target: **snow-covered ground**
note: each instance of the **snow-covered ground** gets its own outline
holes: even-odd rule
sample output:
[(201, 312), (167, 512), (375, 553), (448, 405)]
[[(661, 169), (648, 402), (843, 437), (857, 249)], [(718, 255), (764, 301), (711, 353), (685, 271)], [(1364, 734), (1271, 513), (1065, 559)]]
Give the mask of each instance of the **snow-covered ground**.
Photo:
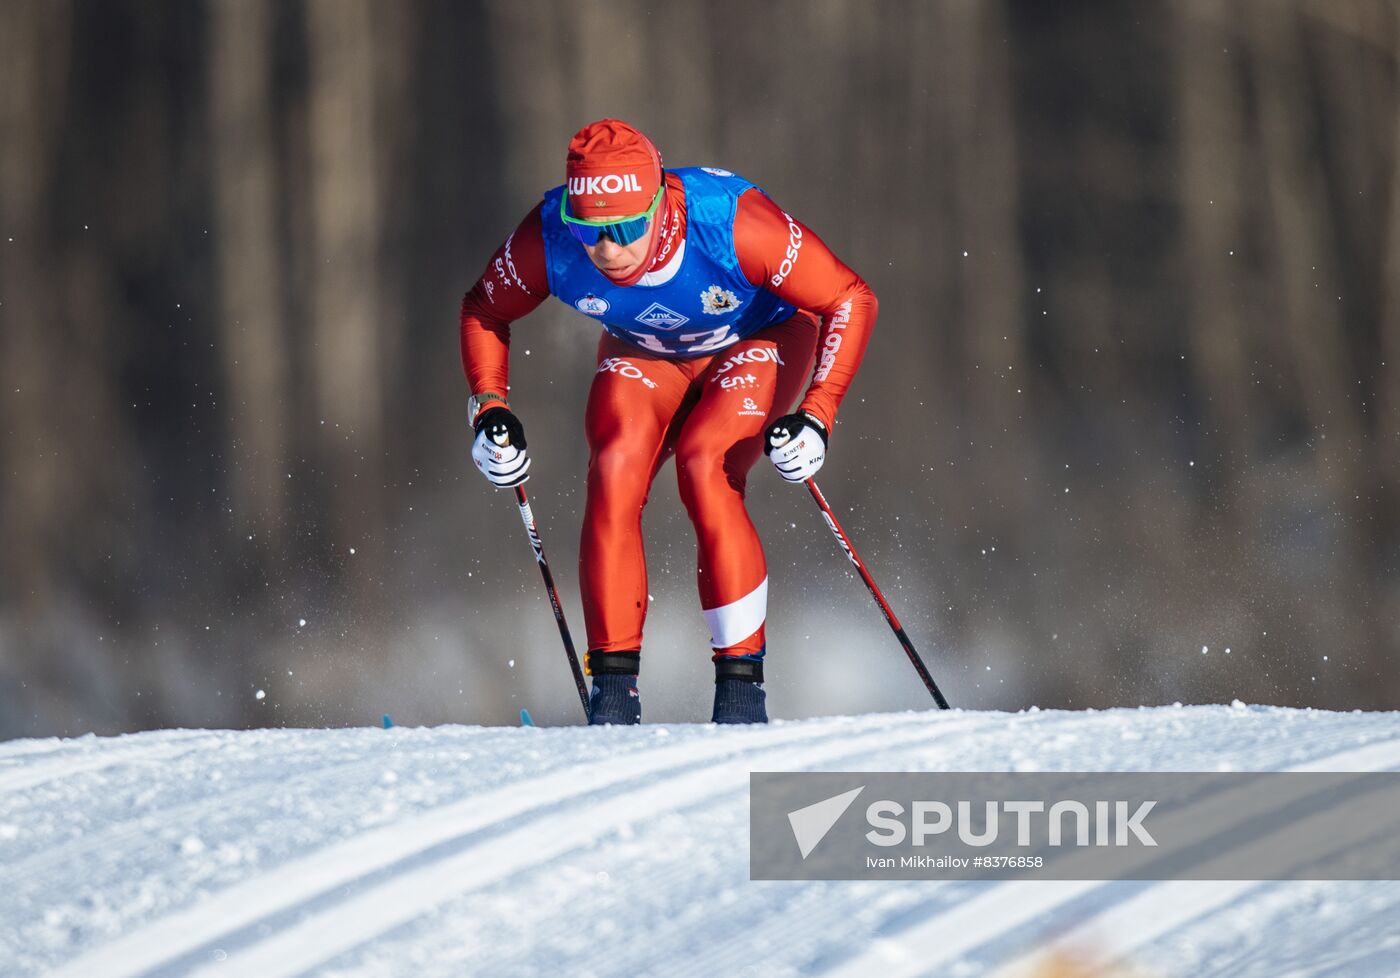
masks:
[[(1257, 977), (1400, 976), (1400, 883), (752, 882), (748, 879), (748, 775), (752, 770), (1159, 770), (1400, 770), (1400, 713), (1327, 713), (1237, 706), (1087, 712), (923, 712), (782, 722), (760, 729), (660, 724), (628, 729), (466, 727), (320, 730), (166, 731), (118, 737), (0, 743), (0, 975), (123, 978), (127, 976), (634, 976), (847, 976), (1100, 975)], [(1084, 971), (1095, 956), (1118, 962)]]

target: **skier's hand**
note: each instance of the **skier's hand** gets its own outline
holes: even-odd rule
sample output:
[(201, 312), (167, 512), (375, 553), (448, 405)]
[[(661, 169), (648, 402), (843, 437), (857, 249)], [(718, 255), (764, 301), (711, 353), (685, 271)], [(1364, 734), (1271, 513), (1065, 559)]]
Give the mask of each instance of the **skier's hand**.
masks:
[(766, 430), (764, 450), (783, 479), (791, 483), (801, 482), (815, 475), (824, 462), (828, 437), (825, 426), (814, 416), (804, 412), (779, 417)]
[(530, 459), (526, 451), (526, 443), (521, 422), (508, 408), (498, 406), (486, 409), (477, 416), (474, 427), (476, 434), (472, 453), (474, 464), (496, 488), (512, 488), (527, 481)]

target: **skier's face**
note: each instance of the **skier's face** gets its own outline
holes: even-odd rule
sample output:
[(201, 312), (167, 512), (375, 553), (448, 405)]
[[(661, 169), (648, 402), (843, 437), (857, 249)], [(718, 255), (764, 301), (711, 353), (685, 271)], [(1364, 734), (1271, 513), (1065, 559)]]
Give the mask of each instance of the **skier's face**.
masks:
[(583, 245), (590, 259), (598, 269), (611, 279), (622, 280), (632, 275), (649, 255), (652, 243), (658, 232), (660, 221), (653, 219), (645, 235), (628, 245), (618, 245), (605, 235), (600, 237), (595, 245)]

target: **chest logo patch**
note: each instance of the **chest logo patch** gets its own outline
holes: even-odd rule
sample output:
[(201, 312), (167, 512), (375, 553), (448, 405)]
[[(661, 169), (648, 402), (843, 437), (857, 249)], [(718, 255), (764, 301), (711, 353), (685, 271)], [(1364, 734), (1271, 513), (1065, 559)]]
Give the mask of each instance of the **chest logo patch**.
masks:
[(723, 289), (718, 285), (712, 285), (700, 294), (704, 313), (711, 315), (723, 315), (737, 309), (741, 303), (733, 291)]
[(638, 322), (656, 329), (669, 330), (676, 329), (690, 321), (690, 318), (660, 304), (654, 302), (635, 318)]
[(598, 316), (604, 315), (610, 309), (610, 303), (605, 299), (592, 294), (588, 294), (579, 299), (575, 303), (576, 308), (587, 315)]

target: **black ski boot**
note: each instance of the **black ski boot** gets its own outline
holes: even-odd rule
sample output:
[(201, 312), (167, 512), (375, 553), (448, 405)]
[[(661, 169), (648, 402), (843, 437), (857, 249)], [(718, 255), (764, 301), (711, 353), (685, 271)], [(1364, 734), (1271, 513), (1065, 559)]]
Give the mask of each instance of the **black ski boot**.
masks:
[(635, 725), (642, 722), (638, 689), (639, 651), (611, 652), (589, 651), (588, 662), (593, 681), (589, 705), (589, 725)]
[(767, 723), (766, 694), (763, 688), (763, 663), (759, 660), (729, 656), (720, 656), (715, 659), (716, 678), (712, 722), (718, 724), (744, 724)]

